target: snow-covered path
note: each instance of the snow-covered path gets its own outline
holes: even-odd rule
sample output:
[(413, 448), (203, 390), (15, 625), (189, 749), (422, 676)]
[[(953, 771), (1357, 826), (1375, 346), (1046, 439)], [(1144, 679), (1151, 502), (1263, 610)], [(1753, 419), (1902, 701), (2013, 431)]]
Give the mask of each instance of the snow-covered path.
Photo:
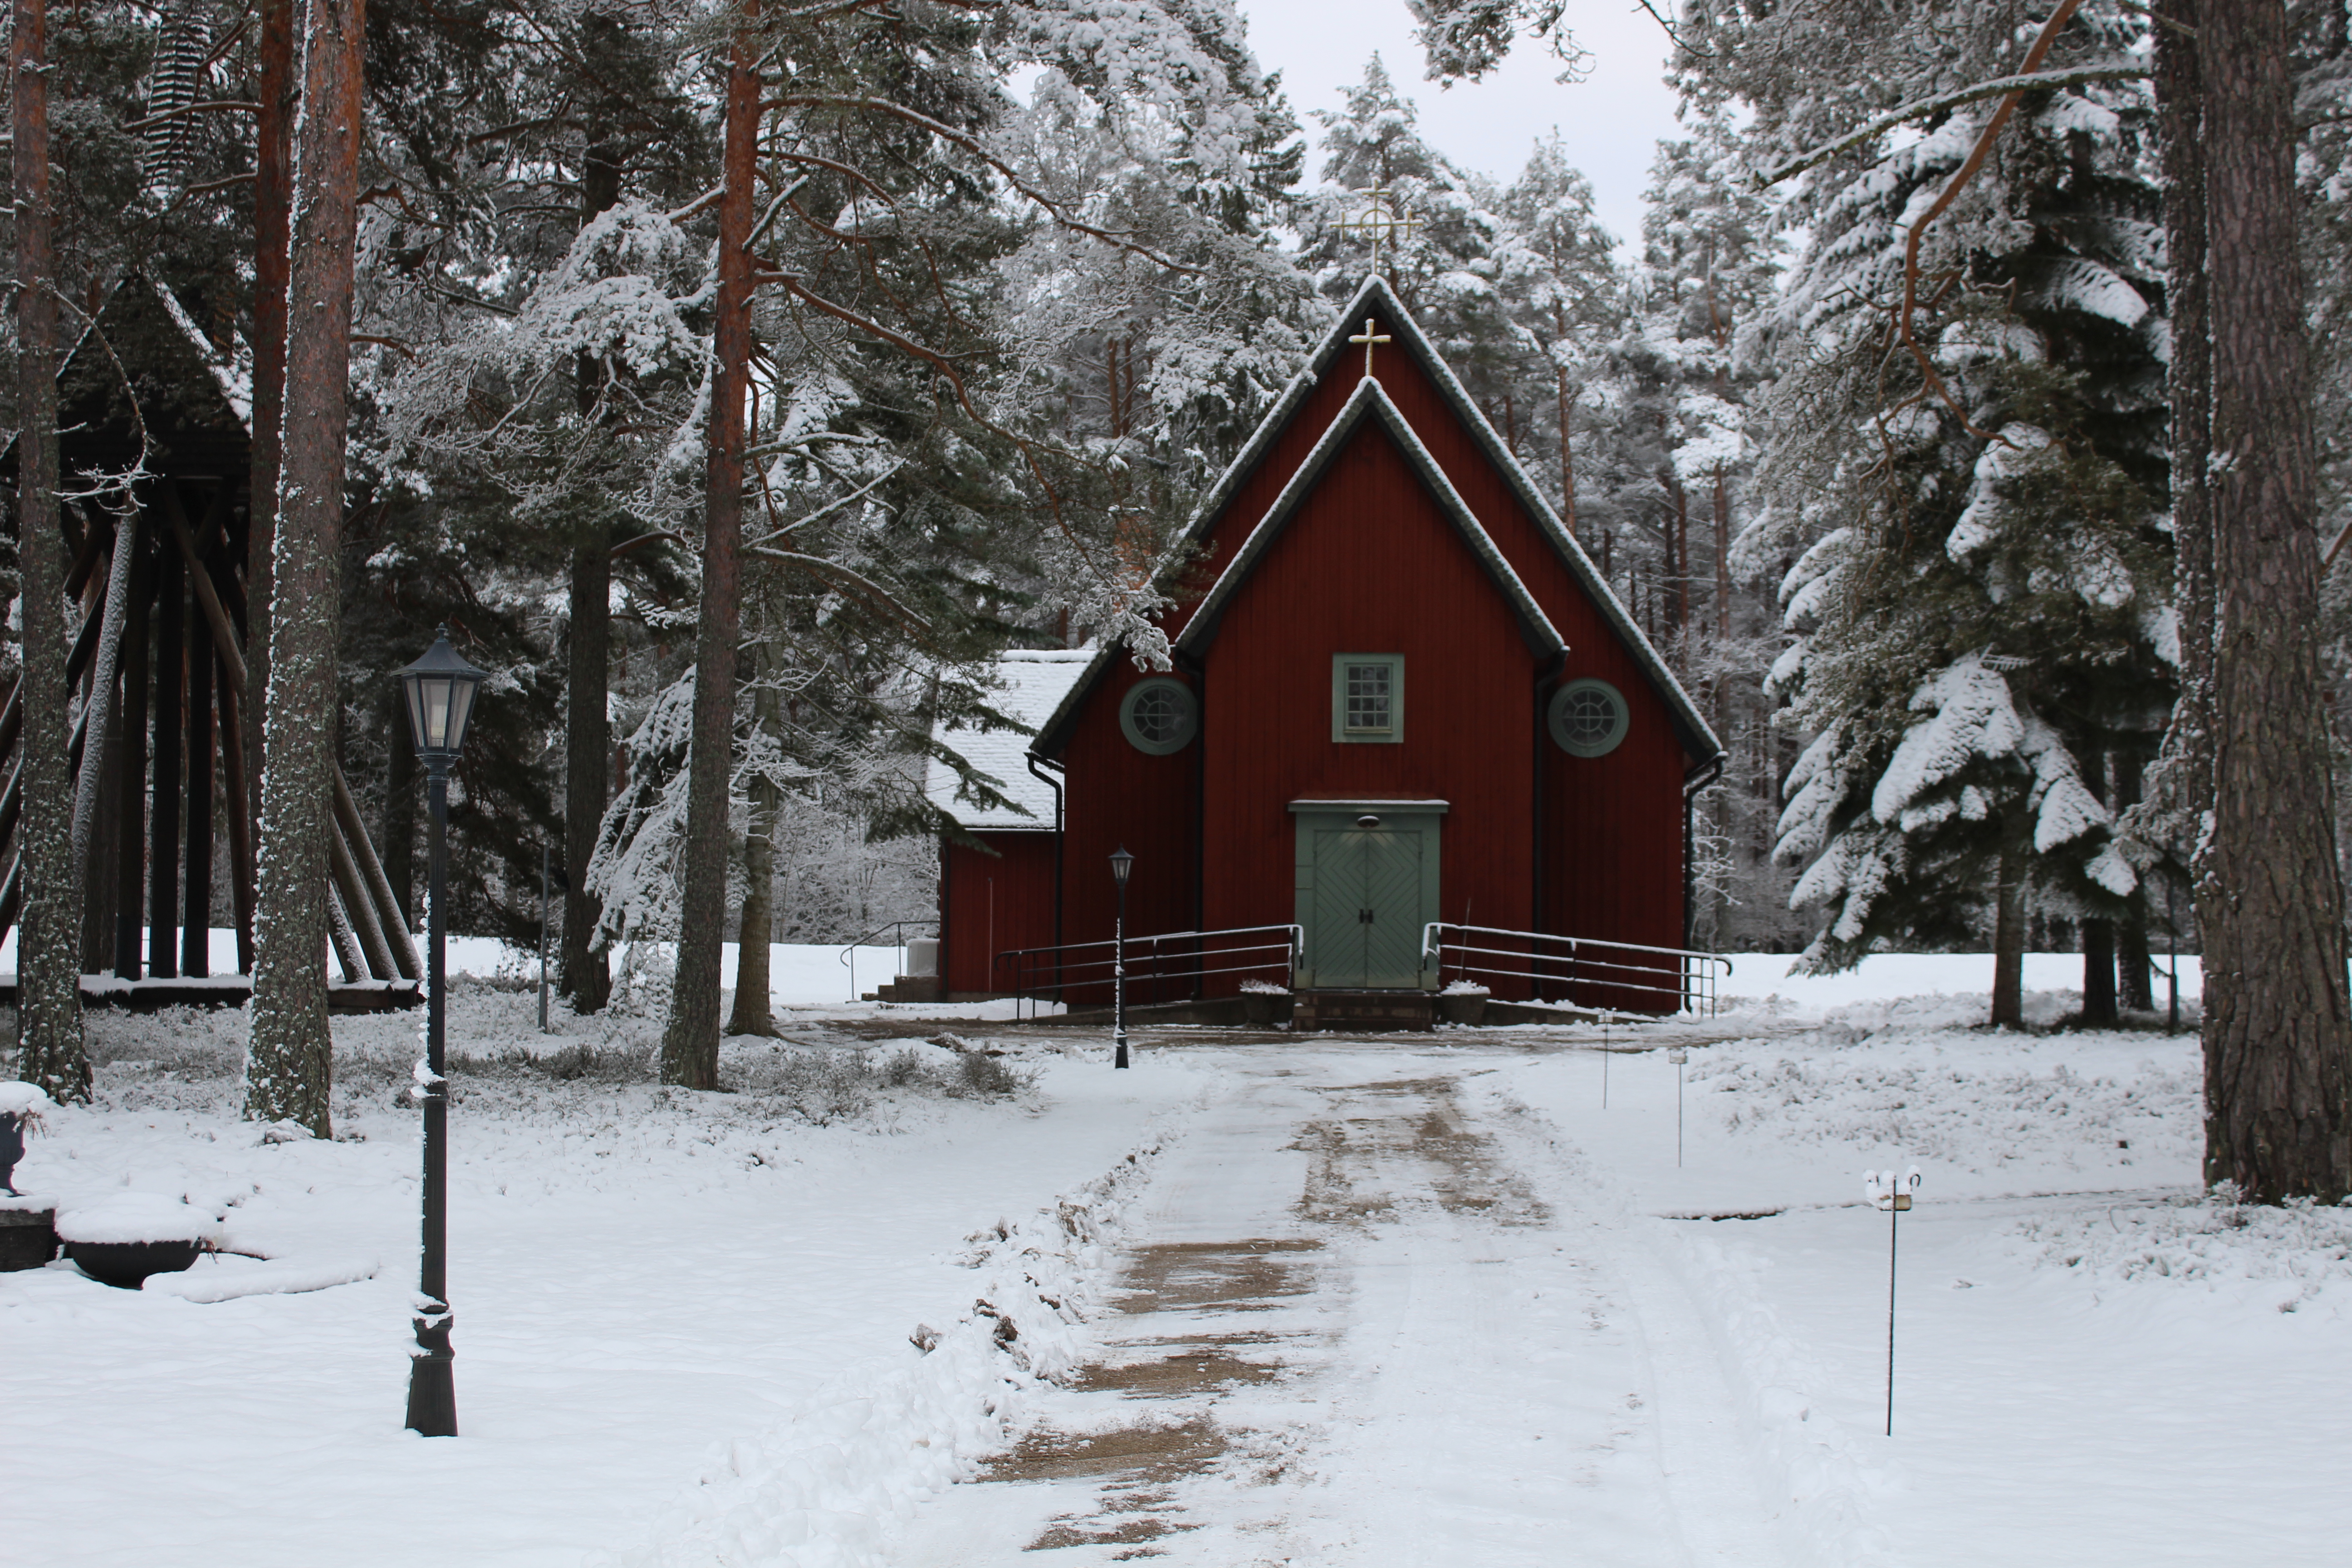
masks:
[(1223, 1089), (1160, 1165), (1124, 1257), (1125, 1310), (1095, 1325), (1095, 1349), (1075, 1389), (1046, 1396), (1039, 1427), (979, 1484), (958, 1488), (927, 1509), (893, 1560), (909, 1568), (1013, 1564), (1038, 1546), (1066, 1548), (1071, 1563), (1116, 1561), (1148, 1552), (1175, 1564), (1716, 1564), (1778, 1563), (1780, 1552), (1696, 1310), (1575, 1153), (1490, 1083), (1502, 1053), (1416, 1050), (1389, 1044), (1218, 1053)]

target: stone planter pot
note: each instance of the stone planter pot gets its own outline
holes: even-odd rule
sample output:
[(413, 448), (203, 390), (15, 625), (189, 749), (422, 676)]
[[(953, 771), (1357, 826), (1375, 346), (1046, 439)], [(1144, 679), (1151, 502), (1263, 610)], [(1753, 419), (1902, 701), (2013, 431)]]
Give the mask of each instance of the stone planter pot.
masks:
[(54, 1231), (54, 1210), (46, 1206), (38, 1208), (22, 1207), (0, 1208), (0, 1273), (42, 1268), (57, 1255), (58, 1240)]
[(1288, 993), (1243, 992), (1242, 996), (1244, 1023), (1250, 1026), (1265, 1027), (1287, 1024), (1291, 1021), (1294, 997)]
[(1486, 993), (1442, 993), (1435, 997), (1440, 1021), (1449, 1024), (1475, 1026), (1481, 1026), (1489, 997)]
[(121, 1289), (136, 1289), (152, 1275), (187, 1270), (203, 1252), (202, 1242), (194, 1239), (118, 1243), (68, 1242), (64, 1245), (67, 1256), (87, 1274), (103, 1283)]

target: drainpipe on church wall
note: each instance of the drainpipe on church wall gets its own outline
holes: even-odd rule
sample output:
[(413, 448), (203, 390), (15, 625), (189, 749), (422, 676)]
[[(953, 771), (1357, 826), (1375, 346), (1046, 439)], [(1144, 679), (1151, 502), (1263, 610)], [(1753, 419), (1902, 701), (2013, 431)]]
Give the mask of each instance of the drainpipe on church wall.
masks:
[(1695, 836), (1694, 821), (1696, 796), (1718, 780), (1724, 769), (1726, 753), (1718, 752), (1715, 756), (1685, 772), (1684, 786), (1685, 816), (1683, 844), (1683, 947), (1687, 951), (1693, 949), (1695, 927), (1695, 868), (1694, 861)]
[(1043, 770), (1063, 771), (1061, 764), (1031, 752), (1024, 755), (1028, 772), (1053, 790), (1055, 801), (1054, 943), (1057, 950), (1064, 944), (1064, 796), (1062, 784)]

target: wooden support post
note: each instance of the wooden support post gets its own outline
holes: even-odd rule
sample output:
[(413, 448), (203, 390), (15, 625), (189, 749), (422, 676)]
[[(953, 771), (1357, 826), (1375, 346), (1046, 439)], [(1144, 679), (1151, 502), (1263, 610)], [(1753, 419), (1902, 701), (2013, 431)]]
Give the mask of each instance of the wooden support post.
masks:
[[(133, 531), (134, 557), (121, 657), (120, 763), (116, 841), (117, 858), (114, 973), (120, 978), (135, 982), (142, 977), (142, 924), (146, 816), (146, 768), (148, 706), (148, 599), (153, 586), (152, 552), (149, 547), (151, 530), (142, 526)], [(168, 727), (169, 714), (158, 704), (158, 728)]]
[[(0, 706), (0, 761), (13, 754), (23, 723), (21, 676), (12, 686), (4, 708)], [(81, 552), (67, 581), (66, 595), (78, 598), (99, 557), (99, 547), (109, 535), (95, 532), (85, 540)], [(95, 649), (100, 623), (94, 618), (87, 618), (68, 656), (67, 681), (69, 688), (79, 678)]]
[(331, 823), (328, 837), (330, 876), (368, 970), (361, 978), (390, 980), (398, 977), (398, 969), (339, 819)]
[(217, 658), (212, 647), (209, 629), (199, 617), (186, 625), (186, 760), (184, 883), (180, 973), (196, 979), (210, 975), (209, 938), (214, 848), (213, 784), (215, 764), (214, 692)]
[(236, 687), (224, 680), (220, 689), (217, 717), (223, 763), (223, 784), (230, 840), (232, 900), (237, 936), (238, 973), (250, 975), (254, 971), (256, 882), (254, 848), (250, 818), (240, 700)]
[(351, 788), (338, 763), (333, 771), (334, 802), (338, 824), (365, 884), (400, 978), (421, 981), (425, 976), (421, 959), (383, 868), (369, 837)]
[(177, 975), (177, 921), (182, 761), (185, 569), (175, 547), (160, 551), (155, 575), (157, 590), (155, 733), (152, 758), (152, 805), (150, 849), (150, 973), (160, 979)]
[(331, 939), (343, 972), (345, 984), (356, 984), (369, 979), (366, 960), (352, 929), (338, 889), (331, 878), (326, 902)]

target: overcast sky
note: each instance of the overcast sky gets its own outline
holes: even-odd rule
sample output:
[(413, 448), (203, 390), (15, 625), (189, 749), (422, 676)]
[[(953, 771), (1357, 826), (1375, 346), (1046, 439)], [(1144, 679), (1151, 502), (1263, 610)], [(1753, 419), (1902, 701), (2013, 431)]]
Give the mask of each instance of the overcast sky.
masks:
[[(1479, 83), (1444, 88), (1424, 79), (1425, 60), (1412, 36), (1413, 21), (1402, 0), (1239, 0), (1254, 51), (1266, 69), (1282, 71), (1284, 89), (1311, 137), (1317, 129), (1307, 111), (1340, 108), (1339, 89), (1360, 80), (1364, 62), (1379, 52), (1398, 89), (1417, 103), (1423, 137), (1456, 163), (1507, 182), (1523, 167), (1534, 141), (1556, 126), (1563, 132), (1572, 159), (1593, 183), (1599, 216), (1622, 244), (1638, 240), (1643, 193), (1657, 140), (1678, 135), (1674, 96), (1662, 81), (1667, 42), (1657, 22), (1632, 0), (1574, 0), (1568, 9), (1580, 44), (1593, 56), (1588, 79), (1570, 86), (1554, 81), (1561, 65), (1545, 47), (1523, 40), (1503, 68)], [(1309, 183), (1320, 184), (1320, 158), (1310, 156)]]

